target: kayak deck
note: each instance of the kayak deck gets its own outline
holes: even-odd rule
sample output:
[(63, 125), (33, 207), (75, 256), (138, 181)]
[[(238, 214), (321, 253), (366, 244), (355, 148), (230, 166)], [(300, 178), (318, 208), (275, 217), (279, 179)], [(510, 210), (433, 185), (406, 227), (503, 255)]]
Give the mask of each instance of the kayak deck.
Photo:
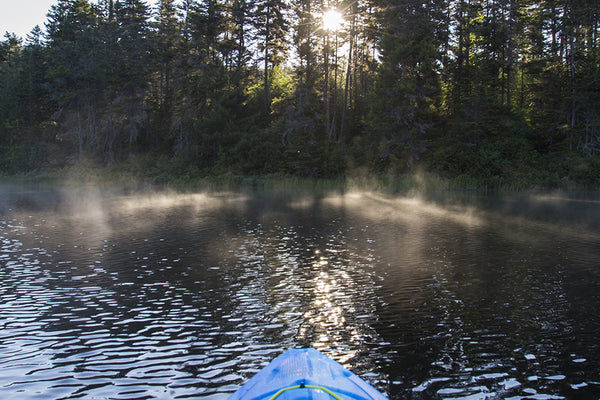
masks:
[(359, 377), (345, 368), (340, 364), (313, 348), (289, 349), (276, 358), (247, 382), (231, 396), (228, 400), (298, 400), (302, 399), (317, 400), (388, 400), (385, 396)]

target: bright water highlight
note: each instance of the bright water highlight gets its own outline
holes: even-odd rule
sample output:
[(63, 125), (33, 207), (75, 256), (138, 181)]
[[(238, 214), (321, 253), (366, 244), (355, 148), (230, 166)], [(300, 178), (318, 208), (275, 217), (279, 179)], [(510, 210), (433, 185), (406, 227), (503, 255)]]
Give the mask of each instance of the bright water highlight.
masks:
[(224, 399), (285, 348), (312, 345), (346, 366), (393, 399), (599, 398), (600, 394), (600, 315), (600, 205), (597, 194), (562, 196), (541, 195), (492, 197), (470, 194), (394, 197), (365, 193), (319, 195), (275, 193), (186, 194), (106, 192), (96, 188), (71, 188), (2, 186), (0, 192), (0, 398), (39, 399), (162, 399), (185, 398)]

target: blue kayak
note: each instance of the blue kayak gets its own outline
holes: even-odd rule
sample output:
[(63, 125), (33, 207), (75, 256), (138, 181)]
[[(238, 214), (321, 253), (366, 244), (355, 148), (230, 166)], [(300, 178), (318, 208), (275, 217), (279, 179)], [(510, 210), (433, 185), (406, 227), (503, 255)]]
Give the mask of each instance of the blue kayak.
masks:
[(302, 349), (290, 349), (277, 357), (248, 381), (231, 396), (228, 400), (297, 400), (301, 399), (316, 400), (388, 400), (385, 396), (358, 376), (346, 369), (340, 364), (313, 348), (304, 348)]

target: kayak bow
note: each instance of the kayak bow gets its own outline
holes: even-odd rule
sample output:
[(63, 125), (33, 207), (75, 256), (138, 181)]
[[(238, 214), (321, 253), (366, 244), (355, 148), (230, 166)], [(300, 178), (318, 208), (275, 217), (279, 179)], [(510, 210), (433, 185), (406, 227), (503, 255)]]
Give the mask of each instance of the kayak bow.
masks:
[(388, 400), (385, 396), (359, 377), (345, 368), (340, 364), (313, 348), (304, 348), (302, 349), (290, 349), (277, 357), (248, 381), (231, 396), (228, 400), (298, 400), (302, 399), (319, 400)]

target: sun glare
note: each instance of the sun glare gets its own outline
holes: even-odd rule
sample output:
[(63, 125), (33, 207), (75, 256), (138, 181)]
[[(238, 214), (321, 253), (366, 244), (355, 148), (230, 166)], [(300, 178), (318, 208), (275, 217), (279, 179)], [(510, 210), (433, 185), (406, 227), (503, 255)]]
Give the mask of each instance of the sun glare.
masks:
[(344, 21), (341, 13), (334, 9), (330, 9), (323, 13), (323, 26), (325, 30), (332, 31), (336, 31), (340, 28)]

